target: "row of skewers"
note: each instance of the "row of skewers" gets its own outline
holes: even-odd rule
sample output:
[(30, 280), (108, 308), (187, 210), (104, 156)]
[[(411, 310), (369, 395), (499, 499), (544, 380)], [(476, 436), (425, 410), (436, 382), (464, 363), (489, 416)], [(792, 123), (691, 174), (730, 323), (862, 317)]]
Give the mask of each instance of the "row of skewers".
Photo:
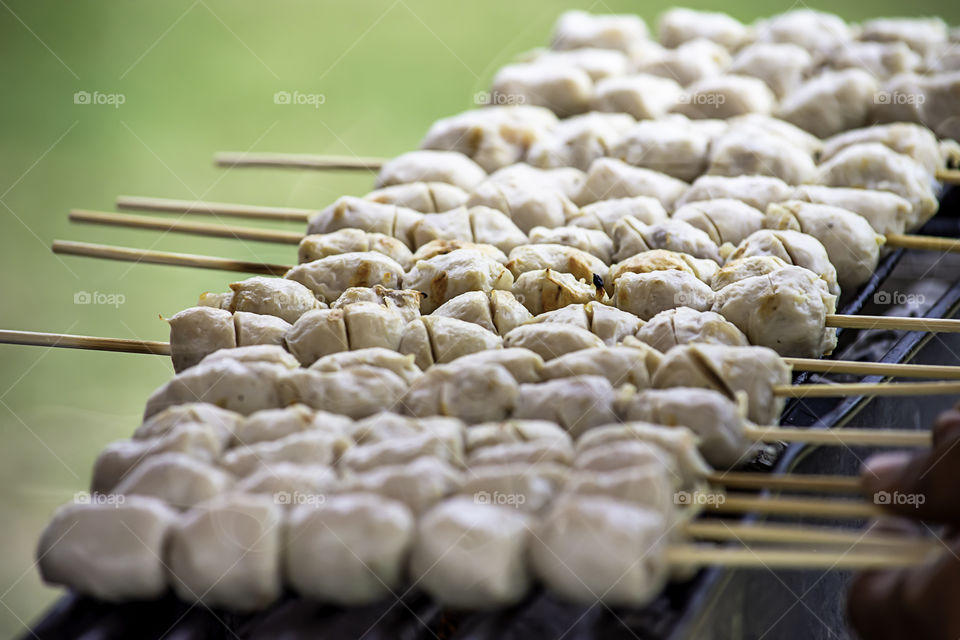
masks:
[[(785, 397), (805, 393), (789, 385), (791, 369), (833, 350), (836, 326), (957, 331), (957, 321), (835, 315), (837, 295), (870, 279), (884, 244), (956, 250), (955, 241), (904, 235), (937, 212), (933, 179), (955, 155), (954, 145), (913, 124), (871, 127), (822, 142), (761, 112), (722, 123), (675, 117), (646, 124), (618, 114), (591, 114), (561, 121), (542, 108), (494, 106), (435, 124), (420, 150), (382, 164), (376, 191), (365, 198), (343, 198), (320, 212), (125, 197), (123, 207), (308, 221), (307, 235), (77, 211), (74, 220), (298, 243), (300, 265), (271, 265), (71, 243), (54, 245), (60, 252), (286, 276), (243, 280), (172, 317), (170, 344), (3, 332), (3, 340), (170, 354), (178, 374), (154, 393), (134, 439), (108, 446), (96, 463), (91, 501), (61, 508), (40, 542), (41, 571), (47, 579), (108, 600), (157, 597), (169, 587), (186, 600), (239, 611), (259, 610), (275, 601), (286, 583), (304, 596), (351, 606), (384, 598), (410, 581), (451, 607), (490, 608), (517, 603), (537, 580), (567, 599), (639, 606), (651, 600), (667, 581), (702, 563), (776, 567), (864, 567), (916, 563), (935, 551), (931, 545), (847, 530), (739, 524), (693, 518), (705, 504), (719, 510), (866, 517), (878, 509), (861, 501), (753, 498), (704, 486), (857, 492), (851, 478), (775, 477), (711, 470), (740, 467), (772, 440), (923, 445), (927, 434), (871, 431), (807, 434), (773, 426)], [(559, 50), (616, 41), (625, 19), (562, 17), (554, 43)], [(824, 543), (834, 552), (690, 545), (689, 539)], [(818, 389), (824, 393), (956, 393), (949, 382)], [(541, 60), (535, 72), (506, 73), (531, 101), (542, 99), (554, 65)], [(818, 15), (797, 11), (757, 29), (757, 41), (785, 42), (786, 24), (824, 23)], [(665, 19), (664, 44), (682, 45), (700, 24), (681, 11)], [(861, 44), (904, 31), (883, 23), (864, 27)], [(955, 370), (904, 367), (904, 375), (954, 377)], [(263, 164), (263, 158), (232, 158), (226, 164)], [(604, 58), (589, 54), (561, 56), (566, 62)], [(745, 40), (729, 47), (750, 54)], [(631, 35), (628, 50), (646, 46)]]

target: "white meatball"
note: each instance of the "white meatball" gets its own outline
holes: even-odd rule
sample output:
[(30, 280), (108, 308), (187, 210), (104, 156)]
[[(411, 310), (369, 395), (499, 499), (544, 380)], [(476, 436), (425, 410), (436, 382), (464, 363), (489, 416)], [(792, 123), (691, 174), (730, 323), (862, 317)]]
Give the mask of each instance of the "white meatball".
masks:
[(345, 605), (360, 605), (378, 601), (400, 585), (404, 574), (404, 563), (414, 538), (415, 522), (409, 510), (400, 503), (371, 494), (350, 493), (332, 496), (319, 505), (300, 505), (289, 514), (284, 531), (285, 572), (296, 591), (310, 598)]
[(452, 317), (429, 315), (408, 324), (404, 329), (398, 349), (402, 353), (412, 356), (417, 366), (424, 370), (436, 363), (447, 363), (465, 355), (489, 349), (499, 349), (502, 342), (500, 336), (474, 323)]
[(886, 42), (902, 42), (918, 53), (925, 54), (938, 46), (945, 44), (948, 40), (947, 25), (940, 17), (929, 18), (876, 18), (863, 23), (860, 38), (865, 41)]
[(615, 287), (619, 278), (626, 273), (648, 273), (669, 270), (683, 271), (692, 275), (704, 282), (710, 282), (719, 268), (716, 261), (705, 259), (698, 259), (684, 253), (658, 249), (655, 249), (639, 253), (621, 262), (611, 265), (608, 276), (607, 285)]
[(573, 274), (557, 272), (547, 269), (524, 272), (515, 282), (512, 291), (516, 299), (533, 315), (562, 308), (571, 304), (584, 304), (598, 299), (604, 300), (603, 288), (597, 288), (594, 283), (589, 283), (579, 280)]
[(447, 301), (466, 291), (482, 291), (487, 292), (497, 289), (509, 290), (513, 284), (513, 276), (504, 266), (492, 259), (478, 252), (464, 249), (417, 262), (414, 267), (403, 276), (404, 288), (414, 289), (426, 294), (421, 304), (422, 313), (430, 313)]
[(814, 62), (813, 57), (803, 48), (795, 44), (787, 43), (755, 43), (744, 48), (734, 57), (729, 69), (730, 73), (758, 78), (767, 84), (777, 98), (781, 99), (801, 84), (806, 74), (812, 69)]
[(544, 365), (542, 376), (544, 380), (558, 379), (589, 375), (606, 377), (613, 386), (620, 386), (628, 383), (638, 388), (649, 388), (652, 372), (635, 348), (622, 346), (609, 347), (605, 346), (574, 351), (553, 359)]
[(836, 330), (826, 326), (826, 315), (835, 313), (836, 296), (827, 292), (822, 279), (812, 272), (801, 267), (789, 266), (769, 274), (750, 277), (725, 287), (716, 293), (712, 311), (718, 312), (744, 332), (751, 344), (770, 347), (783, 356), (816, 358), (831, 352), (836, 345)]
[(816, 183), (828, 186), (843, 186), (892, 192), (910, 201), (913, 206), (913, 214), (908, 224), (908, 228), (919, 226), (937, 211), (938, 204), (929, 175), (922, 166), (909, 157), (897, 153), (881, 143), (853, 144), (841, 150), (829, 160), (820, 165)]
[(473, 498), (459, 497), (443, 501), (423, 516), (419, 525), (410, 562), (411, 575), (430, 595), (445, 605), (475, 609), (505, 607), (520, 601), (531, 587), (531, 577), (527, 564), (526, 553), (531, 523), (530, 517), (519, 510), (508, 507), (477, 503)]
[(846, 130), (867, 125), (871, 105), (878, 88), (876, 80), (867, 72), (857, 69), (847, 69), (840, 71), (827, 71), (810, 79), (786, 95), (776, 113), (779, 117), (819, 137), (824, 138)]
[(285, 334), (293, 326), (279, 317), (245, 312), (235, 312), (233, 316), (237, 345), (241, 346), (262, 345), (282, 345)]
[(529, 244), (514, 249), (510, 254), (510, 260), (506, 265), (516, 279), (526, 272), (547, 269), (562, 273), (569, 273), (581, 280), (592, 282), (595, 274), (604, 274), (608, 268), (604, 261), (589, 253), (570, 246), (559, 244)]
[(752, 233), (762, 228), (764, 221), (764, 213), (741, 201), (728, 198), (717, 198), (715, 199), (688, 203), (678, 208), (671, 217), (675, 220), (685, 222), (705, 232), (716, 245), (727, 243), (736, 245)]
[(764, 175), (776, 177), (789, 184), (801, 184), (812, 179), (816, 171), (816, 167), (810, 154), (803, 149), (790, 144), (778, 136), (761, 133), (748, 127), (733, 128), (734, 129), (712, 143), (707, 173), (714, 175), (732, 176), (747, 175)]
[(647, 196), (635, 196), (637, 197), (615, 198), (598, 201), (583, 207), (578, 214), (568, 220), (569, 224), (602, 231), (610, 236), (617, 221), (627, 216), (632, 216), (644, 223), (653, 224), (667, 220), (668, 216), (664, 207), (657, 199)]
[(556, 50), (565, 50), (587, 48), (613, 49), (627, 51), (634, 42), (646, 40), (650, 34), (643, 19), (635, 15), (593, 15), (583, 11), (567, 11), (560, 16), (555, 24), (551, 43), (551, 47)]
[(436, 309), (432, 315), (454, 318), (476, 324), (498, 335), (502, 335), (530, 319), (533, 315), (508, 291), (495, 290), (488, 293), (477, 291), (464, 293), (451, 299)]
[(600, 158), (591, 165), (581, 192), (575, 200), (581, 206), (586, 205), (602, 200), (618, 198), (631, 198), (637, 196), (648, 196), (659, 200), (666, 210), (672, 210), (676, 201), (688, 188), (687, 183), (655, 171), (631, 166), (615, 158)]
[(447, 118), (436, 121), (421, 142), (421, 149), (452, 151), (460, 152), (471, 158), (486, 171), (490, 172), (520, 161), (524, 158), (531, 143), (537, 139), (546, 135), (557, 123), (557, 117), (546, 108), (529, 105), (510, 105), (486, 107), (469, 111)]
[(281, 596), (281, 508), (269, 496), (235, 494), (222, 496), (184, 514), (172, 529), (166, 555), (173, 587), (179, 598), (191, 602), (200, 602), (206, 606), (241, 612), (263, 609)]
[(281, 278), (254, 277), (242, 281), (229, 284), (232, 294), (228, 309), (234, 313), (242, 311), (278, 317), (289, 323), (294, 323), (302, 314), (314, 309), (325, 308), (325, 304), (318, 300), (313, 292), (301, 283)]
[(757, 23), (755, 33), (756, 41), (763, 42), (795, 43), (813, 54), (828, 54), (838, 46), (852, 40), (852, 34), (846, 23), (839, 16), (804, 8), (792, 10)]
[(537, 62), (503, 66), (494, 76), (491, 91), (491, 101), (495, 103), (523, 104), (546, 107), (562, 118), (587, 111), (592, 94), (593, 83), (589, 75), (581, 69), (558, 62)]
[(652, 225), (647, 225), (632, 217), (625, 217), (616, 223), (612, 234), (616, 249), (614, 259), (619, 262), (641, 253), (655, 249), (659, 249), (688, 254), (696, 258), (712, 260), (718, 264), (721, 260), (718, 247), (705, 232), (681, 220), (673, 219)]
[(768, 227), (780, 229), (794, 229), (817, 238), (823, 244), (831, 263), (836, 267), (838, 283), (842, 289), (856, 289), (870, 279), (878, 264), (880, 248), (885, 242), (884, 237), (876, 233), (865, 218), (851, 211), (837, 207), (796, 201), (788, 201), (769, 206), (767, 213)]
[(716, 344), (738, 346), (745, 346), (749, 344), (745, 335), (734, 325), (719, 314), (711, 311), (697, 311), (688, 307), (679, 307), (659, 312), (637, 331), (636, 336), (645, 343), (665, 354), (675, 346), (691, 343)]
[(677, 208), (687, 203), (722, 198), (727, 198), (739, 200), (763, 212), (769, 204), (787, 199), (791, 192), (791, 187), (781, 180), (777, 178), (765, 176), (741, 176), (733, 177), (705, 175), (697, 179), (676, 203)]
[(402, 503), (408, 507), (412, 513), (419, 515), (444, 498), (458, 490), (463, 485), (463, 474), (442, 458), (429, 455), (424, 455), (402, 464), (380, 466), (345, 478), (341, 487), (342, 491), (350, 492), (357, 491), (375, 493)]
[(901, 42), (882, 43), (878, 42), (852, 42), (846, 44), (834, 52), (830, 62), (834, 69), (856, 68), (861, 69), (880, 79), (885, 79), (903, 73), (911, 73), (916, 71), (922, 63), (922, 57), (908, 46)]
[(70, 503), (59, 508), (40, 536), (37, 551), (39, 572), (45, 583), (65, 586), (80, 593), (110, 602), (159, 598), (167, 588), (167, 572), (163, 562), (164, 548), (170, 529), (176, 518), (176, 512), (159, 500), (131, 495), (120, 503)]
[(886, 125), (876, 125), (866, 128), (841, 133), (826, 140), (820, 158), (820, 162), (826, 162), (843, 150), (854, 145), (875, 142), (882, 144), (899, 153), (910, 157), (924, 168), (929, 174), (934, 174), (942, 165), (941, 154), (937, 138), (929, 129), (913, 123), (895, 123)]
[(749, 40), (750, 34), (747, 27), (735, 19), (723, 13), (693, 10), (685, 8), (672, 8), (661, 14), (658, 20), (658, 32), (660, 43), (667, 47), (673, 48), (696, 38), (705, 38), (732, 50), (737, 49)]
[(544, 168), (574, 167), (585, 172), (594, 160), (607, 155), (607, 151), (619, 141), (625, 131), (635, 124), (634, 118), (624, 113), (589, 113), (583, 115), (571, 117), (560, 123), (552, 135), (533, 144), (528, 153), (526, 161), (534, 166)]
[(680, 85), (687, 86), (699, 81), (716, 76), (723, 72), (730, 64), (730, 56), (726, 49), (718, 44), (702, 38), (698, 38), (684, 43), (674, 49), (665, 49), (638, 65), (639, 72), (676, 80)]
[(399, 184), (375, 190), (367, 194), (364, 199), (369, 201), (401, 207), (424, 213), (434, 213), (446, 211), (464, 205), (468, 199), (468, 192), (456, 186), (440, 182), (413, 182), (415, 183)]
[(729, 259), (734, 260), (754, 256), (777, 256), (789, 264), (803, 267), (821, 278), (826, 284), (831, 294), (839, 295), (840, 289), (837, 279), (837, 272), (823, 244), (816, 237), (794, 230), (777, 230), (763, 229), (752, 234), (743, 241)]
[(729, 260), (714, 276), (710, 283), (712, 290), (718, 291), (731, 284), (752, 276), (765, 275), (784, 268), (791, 265), (776, 255), (753, 255)]
[(673, 79), (650, 74), (639, 73), (627, 76), (613, 77), (598, 81), (595, 86), (592, 108), (597, 111), (619, 114), (627, 114), (639, 120), (663, 117), (682, 95), (682, 87)]
[(713, 301), (713, 292), (708, 285), (691, 274), (676, 270), (665, 270), (646, 273), (625, 273), (617, 280), (615, 300), (618, 308), (636, 315), (644, 320), (649, 320), (662, 311), (679, 307), (688, 307), (701, 311), (709, 310)]
[(750, 425), (745, 416), (745, 408), (717, 391), (700, 388), (675, 387), (667, 389), (653, 389), (641, 391), (631, 397), (623, 410), (625, 419), (643, 421), (670, 426), (686, 426), (700, 437), (700, 451), (708, 462), (718, 468), (731, 468), (752, 462), (758, 451), (758, 446), (744, 431)]
[(619, 142), (610, 149), (608, 155), (621, 160), (631, 165), (658, 171), (685, 181), (693, 180), (706, 170), (710, 138), (702, 132), (690, 127), (687, 122), (678, 119), (663, 121), (642, 121), (624, 133)]
[(580, 376), (571, 378), (562, 378), (541, 383), (520, 385), (514, 417), (518, 419), (530, 419), (549, 420), (555, 422), (567, 430), (574, 437), (593, 427), (617, 420), (614, 409), (615, 391), (611, 383), (603, 376)]
[(174, 371), (180, 372), (199, 363), (204, 357), (220, 349), (229, 349), (237, 346), (236, 331), (232, 314), (228, 311), (202, 306), (189, 308), (174, 315), (168, 321), (170, 328), (170, 344)]
[(749, 113), (771, 114), (777, 100), (772, 92), (763, 81), (753, 77), (729, 74), (706, 77), (689, 85), (672, 111), (697, 119), (712, 118), (725, 119)]
[(531, 350), (539, 355), (546, 361), (570, 352), (593, 347), (602, 347), (604, 344), (602, 340), (588, 330), (562, 323), (535, 323), (526, 324), (516, 328), (504, 336), (504, 346), (509, 348), (514, 347), (520, 347)]
[(326, 208), (320, 211), (310, 218), (307, 229), (307, 234), (322, 234), (331, 233), (339, 230), (352, 228), (371, 233), (378, 233), (396, 238), (411, 248), (413, 247), (411, 231), (416, 222), (422, 218), (424, 214), (407, 208), (389, 204), (384, 204), (350, 196), (343, 196)]
[(560, 191), (545, 188), (540, 182), (519, 175), (509, 180), (495, 180), (489, 179), (477, 187), (468, 200), (468, 206), (485, 206), (501, 211), (509, 217), (522, 232), (526, 233), (536, 226), (556, 227), (564, 224), (565, 220), (576, 211), (576, 206)]
[(654, 388), (669, 388), (679, 386), (713, 389), (736, 401), (738, 392), (743, 392), (748, 402), (747, 417), (758, 424), (777, 424), (787, 399), (773, 395), (773, 385), (790, 385), (792, 380), (791, 369), (775, 351), (766, 347), (687, 344), (671, 349), (654, 375), (651, 383)]
[(586, 47), (571, 50), (559, 51), (544, 49), (537, 49), (523, 57), (523, 60), (543, 64), (555, 64), (574, 67), (587, 73), (591, 80), (595, 82), (606, 78), (626, 75), (629, 69), (630, 61), (624, 52), (611, 49)]
[(384, 163), (379, 172), (375, 186), (377, 189), (394, 185), (418, 182), (439, 182), (454, 185), (466, 191), (470, 191), (486, 178), (486, 172), (476, 163), (465, 155), (449, 151), (439, 151), (419, 150), (402, 154)]
[(581, 226), (571, 225), (551, 229), (544, 227), (534, 227), (530, 233), (530, 243), (535, 244), (565, 245), (590, 254), (600, 259), (603, 263), (607, 264), (611, 262), (613, 250), (613, 242), (603, 230), (585, 228)]
[(245, 415), (261, 409), (282, 407), (280, 384), (290, 370), (280, 365), (252, 362), (244, 363), (227, 359), (201, 364), (179, 373), (153, 393), (148, 400), (145, 412), (146, 418), (168, 407), (188, 402), (207, 402)]
[(642, 606), (651, 601), (665, 585), (668, 572), (663, 560), (667, 526), (664, 515), (607, 497), (588, 496), (567, 496), (555, 502), (543, 520), (535, 527), (531, 545), (531, 559), (534, 571), (547, 587), (564, 598), (585, 604), (595, 604), (598, 598), (607, 605)]
[(518, 392), (518, 383), (505, 367), (493, 363), (461, 368), (454, 363), (446, 365), (435, 365), (411, 385), (401, 404), (406, 413), (417, 417), (436, 416), (453, 416), (469, 423), (503, 420), (509, 416), (515, 406)]
[(127, 496), (133, 495), (155, 497), (175, 508), (190, 508), (225, 491), (235, 482), (231, 475), (207, 463), (185, 454), (170, 452), (150, 456), (137, 466), (113, 488), (112, 493)]
[(867, 219), (873, 229), (882, 234), (903, 233), (912, 215), (912, 204), (895, 193), (856, 188), (830, 187), (815, 185), (802, 185), (791, 194), (790, 199), (844, 208), (855, 212)]

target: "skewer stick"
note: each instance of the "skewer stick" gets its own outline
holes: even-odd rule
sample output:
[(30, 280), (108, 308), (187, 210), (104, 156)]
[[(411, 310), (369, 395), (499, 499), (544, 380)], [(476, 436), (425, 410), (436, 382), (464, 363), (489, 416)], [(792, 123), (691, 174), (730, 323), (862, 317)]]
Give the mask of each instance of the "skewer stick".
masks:
[[(839, 444), (910, 447), (931, 445), (930, 432), (871, 429), (852, 429), (834, 430), (775, 427), (750, 427), (745, 430), (746, 436), (757, 441), (772, 442), (784, 441), (831, 445)], [(165, 342), (11, 330), (0, 330), (0, 343), (117, 352), (162, 355), (171, 355), (170, 343)], [(730, 472), (716, 472), (706, 477), (708, 482), (726, 487), (855, 493), (859, 491), (858, 479), (839, 476), (809, 476), (795, 475), (763, 476), (759, 474)]]
[[(315, 154), (228, 152), (219, 152), (214, 157), (216, 166), (231, 167), (260, 167), (291, 168), (321, 170), (365, 170), (372, 171), (379, 170), (388, 159), (384, 158)], [(960, 170), (938, 169), (935, 174), (936, 179), (941, 182), (955, 184), (960, 183)]]
[(906, 549), (896, 552), (888, 550), (869, 552), (836, 550), (826, 551), (783, 549), (758, 549), (689, 544), (673, 544), (665, 549), (665, 560), (672, 565), (686, 566), (718, 565), (728, 567), (774, 569), (861, 569), (914, 566), (923, 562), (931, 552), (927, 549)]
[(809, 444), (854, 446), (863, 445), (907, 447), (929, 447), (932, 442), (931, 432), (914, 430), (895, 430), (862, 428), (828, 429), (797, 428), (768, 426), (752, 427), (745, 428), (745, 436), (760, 442), (800, 442)]
[(812, 397), (877, 396), (951, 395), (960, 395), (960, 382), (951, 382), (935, 381), (933, 382), (916, 382), (894, 383), (885, 382), (873, 383), (865, 383), (778, 385), (773, 386), (773, 395), (779, 397), (802, 398)]
[(183, 213), (280, 221), (290, 221), (306, 223), (315, 211), (301, 208), (262, 206), (147, 197), (129, 196), (118, 196), (115, 203), (117, 208), (124, 210), (135, 210), (174, 213)]
[(169, 356), (171, 352), (169, 343), (165, 342), (115, 338), (110, 338), (52, 333), (46, 333), (26, 331), (0, 330), (0, 343), (104, 351), (160, 355)]
[(73, 222), (184, 233), (203, 236), (231, 238), (297, 245), (304, 237), (302, 233), (288, 231), (236, 226), (232, 225), (228, 226), (216, 224), (177, 220), (167, 218), (102, 212), (78, 209), (72, 209), (69, 214), (69, 219)]
[(784, 363), (796, 370), (823, 373), (863, 375), (878, 375), (890, 377), (929, 378), (960, 379), (960, 367), (944, 365), (929, 365), (890, 363), (882, 363), (806, 358), (783, 357)]
[(912, 249), (945, 252), (960, 252), (960, 239), (940, 237), (906, 234), (885, 234), (886, 246), (897, 248)]
[(689, 522), (684, 527), (684, 533), (689, 537), (708, 540), (721, 541), (795, 543), (875, 547), (910, 548), (932, 550), (936, 548), (938, 543), (933, 540), (922, 538), (914, 538), (902, 535), (832, 527), (808, 526), (760, 522), (747, 524), (737, 521), (730, 521), (711, 518)]
[(90, 243), (55, 240), (52, 246), (53, 253), (108, 259), (112, 260), (181, 266), (267, 275), (281, 276), (292, 267), (285, 265), (237, 260), (200, 255), (128, 248)]
[(960, 319), (937, 319), (914, 317), (827, 314), (826, 319), (826, 326), (835, 328), (872, 329), (935, 332), (948, 332), (953, 333), (960, 332)]
[(805, 492), (822, 492), (860, 494), (862, 490), (860, 478), (852, 476), (842, 476), (802, 474), (773, 474), (750, 472), (717, 471), (706, 475), (706, 481), (711, 484), (740, 489), (760, 489), (781, 490)]
[(878, 516), (884, 513), (880, 506), (861, 500), (845, 500), (810, 498), (802, 498), (787, 496), (766, 497), (733, 493), (705, 494), (708, 499), (703, 506), (704, 511), (712, 511), (722, 513), (746, 513), (746, 512), (804, 517), (867, 519)]
[(946, 184), (960, 184), (960, 169), (938, 169), (935, 174), (935, 178), (939, 181)]
[(217, 166), (226, 167), (258, 167), (291, 168), (321, 170), (355, 170), (378, 171), (387, 160), (383, 158), (368, 158), (352, 156), (305, 154), (253, 152), (220, 152), (215, 155), (214, 159)]
[[(305, 209), (236, 204), (130, 196), (117, 196), (116, 207), (123, 210), (134, 210), (183, 213), (282, 221), (307, 221), (314, 211)], [(905, 234), (887, 234), (886, 239), (887, 246), (943, 252), (960, 252), (960, 240), (951, 238)], [(186, 228), (179, 229), (171, 226), (169, 230), (187, 233), (195, 233)], [(122, 224), (103, 221), (106, 224)], [(205, 233), (199, 235), (211, 235)]]

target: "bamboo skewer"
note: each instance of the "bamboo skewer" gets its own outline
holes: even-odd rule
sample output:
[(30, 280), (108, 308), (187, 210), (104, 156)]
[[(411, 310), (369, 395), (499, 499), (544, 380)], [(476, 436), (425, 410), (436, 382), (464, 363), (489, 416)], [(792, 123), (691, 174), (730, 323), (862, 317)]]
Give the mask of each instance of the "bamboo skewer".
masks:
[(224, 225), (167, 219), (169, 218), (109, 213), (78, 209), (69, 212), (69, 219), (73, 222), (184, 233), (195, 235), (260, 241), (296, 245), (303, 239), (304, 235), (299, 232)]
[(930, 431), (856, 428), (838, 429), (819, 429), (770, 426), (752, 426), (745, 429), (745, 436), (760, 442), (800, 442), (809, 444), (854, 446), (863, 445), (908, 447), (929, 447), (933, 441)]
[[(223, 167), (262, 167), (325, 170), (360, 170), (377, 171), (390, 159), (384, 158), (347, 156), (342, 155), (251, 152), (220, 152), (214, 155), (215, 165)], [(950, 169), (938, 169), (934, 175), (938, 181), (950, 184), (960, 183), (960, 170)]]
[(316, 211), (300, 208), (261, 206), (148, 197), (128, 196), (118, 196), (115, 203), (117, 208), (124, 210), (134, 210), (173, 213), (183, 213), (265, 220), (301, 222), (305, 224)]
[[(301, 221), (305, 223), (315, 211), (304, 209), (235, 204), (129, 196), (117, 196), (116, 205), (118, 209), (239, 217), (243, 218), (282, 221)], [(960, 239), (906, 234), (887, 234), (886, 239), (887, 246), (943, 252), (960, 252)], [(209, 233), (193, 231), (188, 225), (170, 220), (165, 227), (156, 218), (153, 226), (139, 224), (129, 216), (111, 219), (110, 214), (98, 212), (99, 216), (89, 216), (77, 221), (157, 229), (202, 235), (215, 235)], [(249, 228), (233, 227), (236, 237), (240, 238)], [(231, 237), (231, 233), (224, 231), (222, 237)], [(270, 238), (253, 238), (271, 242)]]
[(171, 352), (169, 343), (165, 342), (131, 339), (111, 338), (26, 331), (0, 330), (0, 343), (103, 351), (161, 355), (169, 356)]
[(665, 557), (668, 564), (684, 567), (710, 565), (741, 568), (784, 569), (872, 569), (892, 567), (914, 566), (923, 562), (931, 552), (928, 548), (906, 549), (895, 552), (889, 549), (871, 552), (838, 550), (824, 551), (788, 549), (758, 549), (689, 544), (672, 544), (665, 549)]
[(960, 379), (960, 367), (945, 365), (931, 365), (888, 363), (882, 363), (806, 358), (784, 357), (784, 362), (795, 370), (822, 373), (862, 375), (877, 375), (891, 377)]
[(707, 494), (697, 496), (705, 498), (701, 503), (704, 510), (722, 513), (759, 513), (771, 515), (784, 515), (805, 517), (868, 519), (881, 515), (885, 512), (880, 506), (860, 500), (829, 500), (788, 496), (767, 497), (734, 493)]
[[(183, 266), (281, 276), (292, 267), (288, 265), (243, 261), (193, 254), (188, 254), (130, 248), (81, 242), (55, 240), (52, 248), (55, 253), (101, 258), (114, 260)], [(828, 314), (825, 319), (826, 326), (839, 328), (886, 329), (912, 331), (960, 333), (960, 319), (935, 319), (919, 317), (864, 316)], [(801, 385), (809, 391), (803, 396), (792, 397), (808, 397), (823, 393), (829, 397), (844, 385)], [(786, 387), (775, 387), (775, 393), (790, 395)], [(905, 387), (902, 391), (892, 394), (908, 394), (907, 383), (892, 386)], [(954, 393), (954, 389), (937, 391), (931, 386), (931, 393)], [(825, 387), (830, 387), (833, 391), (828, 393)], [(917, 383), (934, 385), (938, 383)]]
[(237, 260), (200, 255), (128, 248), (80, 242), (54, 240), (52, 247), (53, 252), (59, 254), (83, 256), (122, 261), (181, 266), (267, 275), (281, 276), (292, 267), (285, 265)]
[(217, 166), (226, 167), (261, 167), (310, 169), (317, 170), (355, 170), (378, 171), (387, 160), (383, 158), (367, 158), (352, 156), (282, 153), (254, 152), (220, 152), (215, 155), (214, 159)]
[(862, 490), (860, 478), (852, 476), (810, 475), (804, 474), (770, 474), (751, 472), (717, 471), (707, 475), (705, 479), (709, 483), (739, 489), (761, 489), (807, 492), (841, 493), (860, 494)]
[(773, 390), (773, 396), (796, 398), (852, 396), (869, 396), (960, 395), (960, 382), (952, 381), (935, 381), (931, 382), (915, 382), (893, 383), (884, 382), (872, 383), (843, 383), (833, 384), (829, 383), (793, 385), (774, 385)]
[(747, 524), (737, 521), (729, 521), (717, 519), (702, 519), (687, 523), (684, 527), (684, 533), (692, 538), (721, 541), (796, 543), (807, 545), (821, 544), (830, 545), (861, 546), (899, 549), (903, 548), (932, 550), (937, 548), (938, 543), (930, 539), (909, 537), (899, 534), (881, 533), (831, 527), (797, 525), (760, 522)]

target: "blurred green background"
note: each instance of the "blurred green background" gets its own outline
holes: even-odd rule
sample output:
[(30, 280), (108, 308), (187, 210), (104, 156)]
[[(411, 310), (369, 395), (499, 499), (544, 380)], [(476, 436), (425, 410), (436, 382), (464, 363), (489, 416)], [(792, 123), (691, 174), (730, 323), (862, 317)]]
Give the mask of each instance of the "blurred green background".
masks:
[[(293, 247), (70, 225), (65, 218), (70, 207), (110, 210), (116, 194), (134, 194), (321, 208), (342, 194), (368, 191), (372, 175), (215, 169), (210, 158), (217, 149), (392, 155), (414, 148), (432, 121), (473, 106), (473, 94), (486, 88), (495, 69), (523, 50), (547, 43), (553, 21), (562, 10), (575, 7), (597, 12), (639, 12), (650, 21), (668, 5), (611, 0), (592, 3), (538, 0), (328, 2), (324, 1), (186, 0), (152, 3), (121, 0), (0, 0), (0, 248), (3, 262), (0, 328), (166, 340), (166, 325), (158, 318), (192, 305), (203, 290), (222, 290), (239, 275), (189, 269), (107, 262), (51, 255), (49, 246), (54, 237), (279, 262), (295, 260)], [(160, 357), (1, 346), (0, 365), (0, 632), (5, 637), (21, 632), (60, 592), (41, 586), (33, 561), (36, 538), (55, 507), (86, 487), (94, 457), (106, 442), (128, 436), (137, 424), (146, 396), (173, 373), (168, 361)], [(843, 2), (817, 4), (852, 21), (879, 15), (940, 15), (952, 24), (960, 23), (960, 4), (943, 0)], [(696, 8), (721, 9), (745, 21), (800, 5), (754, 1), (687, 4)], [(324, 95), (321, 106), (273, 104), (277, 90)], [(74, 103), (77, 91), (123, 94), (121, 106)], [(74, 304), (78, 292), (122, 295), (122, 305)]]

